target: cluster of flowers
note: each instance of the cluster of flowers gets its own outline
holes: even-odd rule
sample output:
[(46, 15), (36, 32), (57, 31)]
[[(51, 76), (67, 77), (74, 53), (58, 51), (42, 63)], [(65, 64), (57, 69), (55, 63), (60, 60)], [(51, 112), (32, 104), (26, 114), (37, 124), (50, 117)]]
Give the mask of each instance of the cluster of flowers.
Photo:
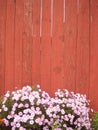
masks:
[(55, 93), (55, 98), (51, 98), (47, 92), (41, 90), (39, 85), (38, 84), (36, 89), (32, 88), (29, 86), (23, 87), (22, 89), (11, 92), (10, 94), (9, 90), (5, 95), (1, 103), (0, 104), (0, 118), (4, 118), (4, 123), (6, 126), (10, 126), (12, 130), (58, 130), (91, 130), (91, 120), (89, 115), (90, 111), (89, 104), (88, 100), (87, 100), (85, 95), (78, 94), (74, 94), (74, 92), (70, 92), (66, 90), (59, 90), (56, 92)]

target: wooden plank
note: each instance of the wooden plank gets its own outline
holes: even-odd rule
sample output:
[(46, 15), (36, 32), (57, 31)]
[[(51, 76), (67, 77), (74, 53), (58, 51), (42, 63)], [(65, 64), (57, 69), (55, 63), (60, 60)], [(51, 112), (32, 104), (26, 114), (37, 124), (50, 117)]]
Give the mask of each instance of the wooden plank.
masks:
[(16, 0), (16, 9), (15, 24), (15, 87), (19, 88), (22, 87), (22, 44), (23, 36), (22, 38), (23, 32), (23, 20), (24, 16), (23, 18), (24, 12), (24, 0)]
[(32, 85), (40, 84), (40, 0), (33, 0), (33, 37), (32, 52)]
[(51, 79), (52, 95), (54, 95), (54, 92), (59, 88), (63, 88), (63, 50), (64, 44), (63, 46), (64, 42), (63, 37), (64, 37), (63, 32), (63, 0), (54, 0), (53, 3), (54, 1), (53, 6), (54, 4), (53, 11), (53, 31), (52, 46), (52, 59), (51, 66), (52, 64), (51, 73)]
[(6, 22), (6, 0), (0, 0), (0, 95), (3, 95), (5, 90), (5, 36)]
[(7, 11), (6, 26), (6, 48), (5, 52), (6, 50), (5, 55), (6, 60), (5, 63), (5, 91), (9, 90), (12, 91), (14, 86), (14, 48), (15, 50), (14, 45), (14, 34), (15, 18), (15, 2), (14, 0), (10, 0), (8, 1), (7, 2)]
[(76, 67), (77, 65), (76, 80), (76, 92), (78, 92), (83, 93), (88, 95), (89, 83), (89, 0), (81, 0), (80, 2), (79, 0), (78, 7), (78, 20), (77, 27), (78, 25), (77, 41), (77, 62)]
[(42, 33), (41, 48), (41, 85), (42, 89), (50, 93), (51, 93), (51, 76), (50, 78), (51, 70), (50, 66), (51, 64), (51, 38), (50, 34), (51, 20), (50, 22), (51, 16), (51, 0), (45, 1), (47, 0), (43, 0), (42, 3)]
[(32, 68), (31, 64), (32, 66), (32, 60), (31, 62), (32, 58), (32, 55), (31, 50), (32, 52), (31, 48), (32, 42), (32, 0), (24, 0), (24, 13), (23, 18), (24, 16), (24, 21), (23, 25), (24, 23), (23, 36), (23, 47), (22, 45), (23, 49), (23, 56), (22, 63), (23, 61), (22, 76), (22, 81), (23, 83), (21, 84), (26, 85), (31, 85), (32, 79), (32, 74), (31, 72)]
[(92, 1), (91, 1), (90, 5), (91, 9), (90, 7), (91, 12), (90, 15), (90, 52), (91, 50), (90, 55), (90, 86), (89, 95), (91, 102), (93, 108), (97, 111), (98, 111), (98, 0), (94, 0)]
[(65, 22), (64, 29), (65, 27), (64, 38), (64, 87), (70, 91), (75, 91), (76, 74), (76, 48), (77, 44), (76, 43), (77, 27), (77, 0), (73, 0), (75, 1), (73, 3), (72, 0), (66, 0), (65, 3), (66, 7), (65, 5)]

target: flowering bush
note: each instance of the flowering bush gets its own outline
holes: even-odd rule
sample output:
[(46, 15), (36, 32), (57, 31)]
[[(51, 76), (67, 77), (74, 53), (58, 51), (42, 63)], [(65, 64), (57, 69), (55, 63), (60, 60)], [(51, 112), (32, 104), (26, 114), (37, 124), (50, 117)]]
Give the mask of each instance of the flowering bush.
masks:
[(37, 88), (32, 88), (29, 86), (24, 87), (21, 89), (10, 93), (9, 91), (5, 94), (4, 98), (1, 99), (0, 106), (0, 115), (1, 123), (2, 121), (5, 125), (6, 126), (10, 126), (12, 130), (91, 130), (91, 123), (90, 114), (89, 101), (87, 100), (85, 95), (77, 94), (75, 94), (66, 90), (59, 90), (56, 92), (55, 93), (55, 98), (51, 98), (47, 92), (41, 90), (39, 85), (37, 85)]

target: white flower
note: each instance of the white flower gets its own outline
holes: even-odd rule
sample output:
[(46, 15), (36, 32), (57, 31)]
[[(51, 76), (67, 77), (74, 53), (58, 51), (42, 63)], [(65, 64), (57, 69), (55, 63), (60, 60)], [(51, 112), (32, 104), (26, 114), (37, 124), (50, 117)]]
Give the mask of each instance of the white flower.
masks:
[(24, 106), (23, 103), (20, 103), (18, 106), (18, 108), (22, 108)]
[(6, 119), (4, 119), (4, 122), (6, 126), (9, 126), (9, 121)]
[[(7, 117), (7, 119), (4, 119), (4, 122), (7, 127), (8, 125), (12, 126), (12, 130), (17, 130), (15, 129), (23, 130), (27, 130), (24, 128), (27, 124), (28, 125), (33, 128), (34, 125), (37, 124), (39, 130), (40, 126), (41, 126), (43, 130), (49, 130), (49, 127), (54, 124), (56, 120), (58, 124), (60, 124), (59, 128), (55, 128), (55, 130), (60, 130), (64, 129), (68, 130), (72, 130), (71, 126), (75, 125), (74, 126), (77, 130), (81, 130), (84, 126), (87, 130), (90, 130), (91, 129), (91, 125), (90, 120), (91, 120), (89, 116), (90, 109), (87, 105), (89, 104), (88, 100), (87, 100), (85, 95), (77, 94), (73, 93), (75, 92), (70, 92), (67, 90), (60, 90), (60, 89), (56, 92), (55, 93), (55, 98), (51, 98), (47, 92), (41, 90), (39, 85), (37, 85), (38, 91), (33, 90), (30, 86), (26, 86), (19, 90), (13, 92), (10, 94), (8, 91), (1, 105), (0, 114), (2, 114), (2, 111), (6, 113), (6, 111), (9, 111)], [(11, 96), (11, 101), (10, 105), (12, 105), (11, 109), (11, 111), (6, 103), (8, 99), (7, 98)]]
[(36, 120), (35, 118), (35, 122), (40, 125), (44, 124), (42, 123), (41, 118), (37, 118)]
[(13, 116), (9, 115), (8, 114), (7, 119), (11, 119), (12, 117)]
[(8, 97), (10, 96), (9, 91), (5, 94), (5, 97), (9, 98)]
[(26, 87), (30, 92), (32, 89), (28, 84)]
[(27, 130), (25, 128), (21, 126), (19, 129), (20, 130)]
[(20, 127), (20, 123), (16, 123), (16, 127), (19, 128)]
[(30, 124), (33, 125), (34, 123), (34, 121), (32, 120), (30, 120)]
[(4, 107), (4, 111), (8, 111), (8, 108), (6, 107)]
[(61, 109), (61, 114), (63, 114), (64, 116), (65, 113), (64, 109)]
[(2, 109), (0, 109), (0, 112), (2, 112)]
[(40, 87), (39, 83), (37, 86), (38, 90)]

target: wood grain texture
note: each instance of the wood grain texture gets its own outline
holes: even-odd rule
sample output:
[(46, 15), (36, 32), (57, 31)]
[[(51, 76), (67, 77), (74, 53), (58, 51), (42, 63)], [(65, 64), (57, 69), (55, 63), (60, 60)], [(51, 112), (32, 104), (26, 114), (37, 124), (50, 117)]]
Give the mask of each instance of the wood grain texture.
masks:
[(72, 0), (66, 0), (65, 6), (66, 4), (65, 12), (66, 12), (65, 16), (64, 31), (64, 88), (65, 88), (71, 91), (75, 91), (76, 81), (76, 55), (77, 41), (76, 36), (77, 38), (77, 0), (73, 1), (75, 2), (73, 4)]
[(8, 1), (7, 2), (7, 9), (6, 24), (6, 39), (5, 54), (5, 61), (6, 59), (5, 64), (5, 91), (9, 90), (12, 91), (14, 87), (14, 57), (15, 59), (14, 55), (15, 49), (14, 45), (15, 37), (14, 33), (15, 29), (15, 2), (14, 0), (10, 0)]
[(51, 93), (51, 76), (50, 78), (51, 74), (51, 37), (50, 33), (51, 19), (51, 0), (46, 1), (46, 0), (41, 1), (43, 2), (42, 5), (42, 31), (41, 46), (41, 85), (42, 89), (43, 89), (48, 92)]
[(53, 3), (54, 1), (53, 6), (54, 4), (53, 9), (53, 30), (52, 45), (52, 61), (51, 66), (52, 64), (51, 83), (52, 91), (52, 95), (54, 94), (54, 90), (55, 91), (59, 88), (63, 88), (63, 53), (64, 41), (63, 36), (64, 38), (63, 31), (63, 0), (54, 0)]
[(93, 0), (92, 2), (91, 0), (90, 7), (90, 12), (91, 10), (90, 17), (90, 26), (91, 24), (90, 29), (90, 51), (91, 49), (90, 56), (90, 64), (91, 62), (90, 67), (90, 82), (89, 97), (90, 97), (93, 108), (98, 111), (98, 99), (97, 101), (98, 97), (98, 0)]
[(76, 66), (77, 64), (76, 73), (76, 92), (79, 92), (84, 93), (88, 95), (89, 83), (89, 52), (90, 54), (89, 50), (90, 52), (89, 47), (89, 0), (81, 0), (80, 2), (79, 0), (78, 11), (78, 20), (77, 27), (78, 25), (77, 30), (78, 28), (77, 37), (77, 61)]
[(22, 54), (22, 58), (23, 56), (22, 61), (23, 64), (22, 69), (22, 81), (23, 83), (21, 84), (26, 85), (31, 85), (32, 83), (31, 84), (32, 76), (32, 72), (31, 74), (32, 68), (32, 60), (31, 62), (32, 58), (32, 52), (31, 54), (32, 49), (31, 51), (32, 47), (31, 49), (32, 43), (32, 27), (33, 29), (32, 24), (32, 0), (24, 0), (24, 12), (23, 19), (24, 17), (23, 22), (23, 39), (22, 43), (23, 41), (22, 46), (23, 47), (22, 50), (23, 48)]
[(5, 42), (6, 36), (5, 38), (6, 34), (5, 35), (6, 31), (6, 0), (0, 0), (0, 95), (3, 95), (5, 91)]
[(33, 37), (32, 52), (32, 85), (40, 84), (40, 79), (41, 81), (40, 74), (40, 0), (33, 0)]
[(23, 47), (22, 49), (23, 45), (22, 46), (23, 42), (23, 26), (24, 16), (23, 18), (24, 14), (24, 0), (17, 0), (16, 3), (16, 8), (15, 23), (15, 86), (13, 87), (21, 88), (22, 86), (22, 53)]

